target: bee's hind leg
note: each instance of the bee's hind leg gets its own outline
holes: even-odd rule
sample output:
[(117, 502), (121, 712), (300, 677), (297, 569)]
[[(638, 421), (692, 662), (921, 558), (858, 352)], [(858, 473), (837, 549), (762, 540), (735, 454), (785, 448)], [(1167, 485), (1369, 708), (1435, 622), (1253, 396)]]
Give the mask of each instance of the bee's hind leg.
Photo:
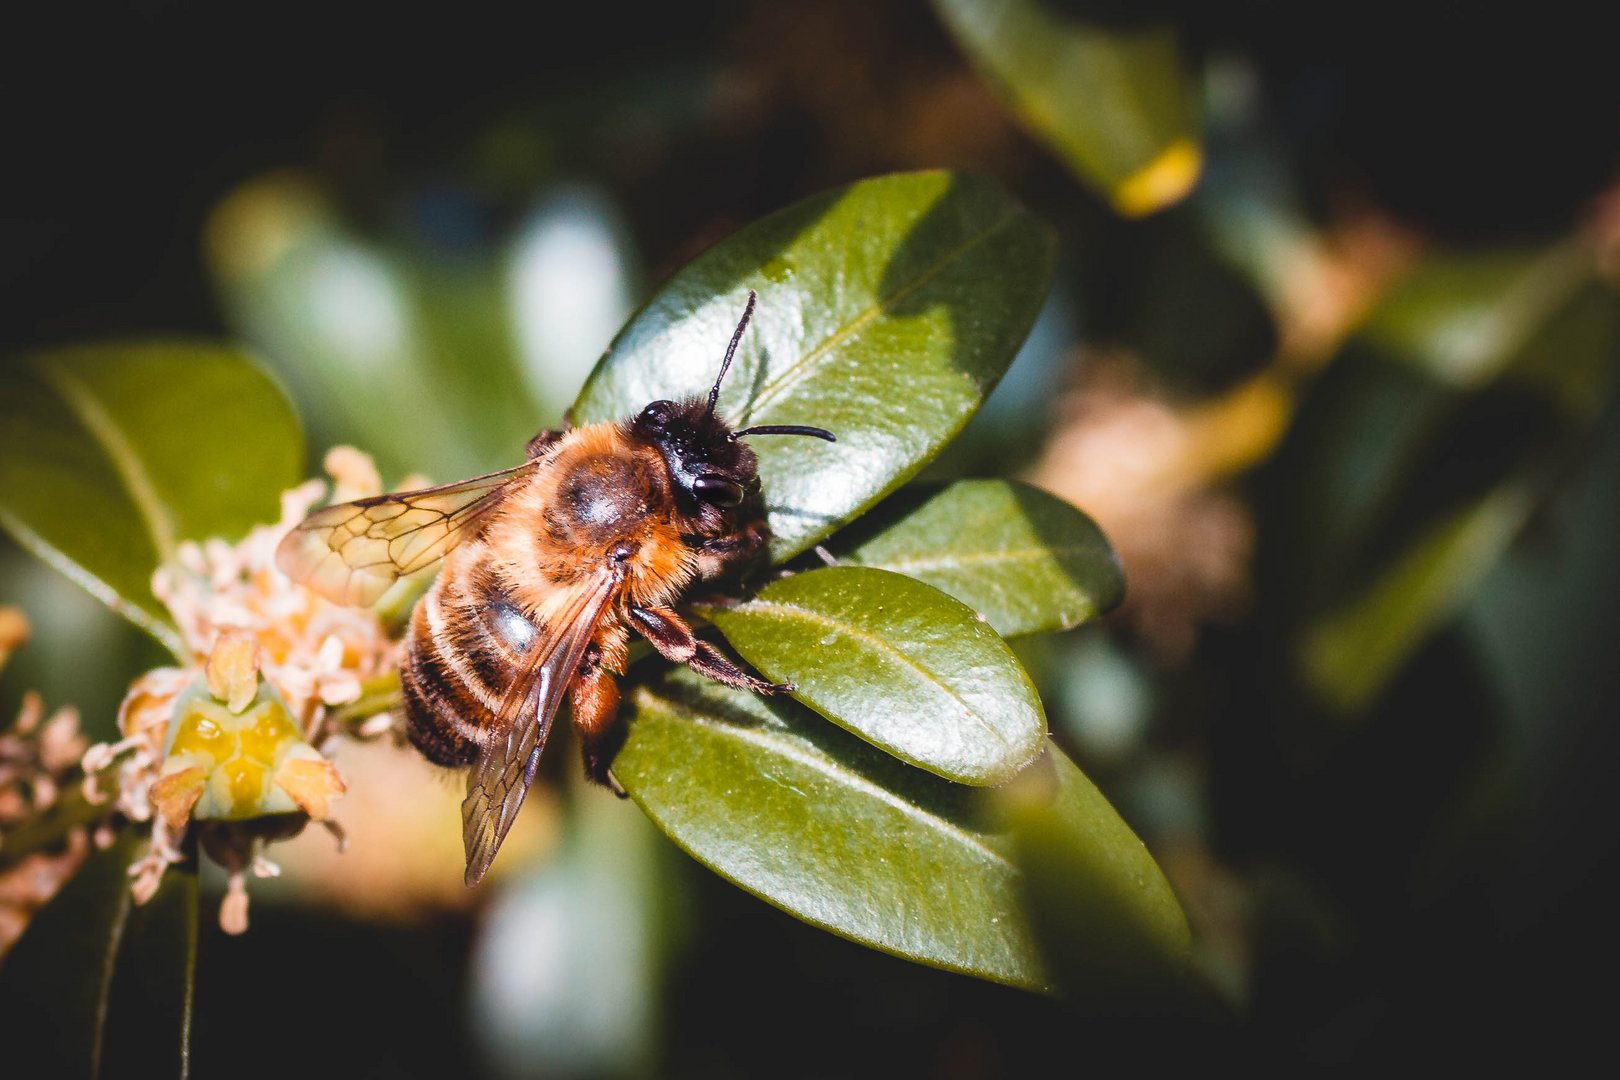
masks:
[(610, 789), (622, 799), (627, 794), (610, 771), (610, 763), (618, 747), (617, 729), (614, 724), (620, 697), (618, 686), (612, 674), (601, 665), (600, 648), (590, 646), (570, 691), (571, 716), (581, 742), (584, 768), (589, 779)]
[(791, 691), (794, 687), (790, 684), (773, 684), (744, 670), (706, 641), (696, 638), (689, 626), (673, 611), (667, 608), (647, 608), (631, 607), (630, 614), (634, 627), (664, 657), (674, 662), (685, 664), (700, 674), (729, 686), (769, 694)]

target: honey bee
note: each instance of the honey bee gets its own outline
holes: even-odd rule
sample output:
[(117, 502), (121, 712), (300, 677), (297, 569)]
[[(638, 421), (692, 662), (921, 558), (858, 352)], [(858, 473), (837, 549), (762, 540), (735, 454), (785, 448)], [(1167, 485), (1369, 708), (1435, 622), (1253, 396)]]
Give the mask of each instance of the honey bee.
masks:
[(691, 586), (739, 577), (763, 555), (769, 538), (754, 453), (740, 437), (777, 434), (836, 439), (824, 428), (768, 424), (735, 430), (715, 412), (719, 389), (755, 309), (752, 291), (707, 398), (653, 401), (632, 418), (535, 435), (522, 465), (461, 482), (334, 505), (312, 513), (282, 540), (276, 558), (283, 572), (340, 604), (374, 604), (395, 581), (443, 561), (437, 579), (413, 609), (401, 679), (410, 741), (430, 760), (445, 766), (471, 766), (462, 812), (468, 886), (483, 879), (531, 784), (554, 718), (566, 695), (582, 745), (586, 775), (622, 793), (610, 772), (608, 743), (631, 631), (646, 639), (663, 656), (729, 686), (770, 694), (790, 690), (746, 671), (693, 631), (672, 606)]

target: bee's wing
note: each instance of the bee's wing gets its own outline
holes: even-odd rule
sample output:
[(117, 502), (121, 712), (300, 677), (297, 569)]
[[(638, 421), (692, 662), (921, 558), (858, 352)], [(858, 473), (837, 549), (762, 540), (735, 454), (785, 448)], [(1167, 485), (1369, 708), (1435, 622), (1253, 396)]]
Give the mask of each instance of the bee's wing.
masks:
[(462, 805), (466, 859), (466, 883), (473, 886), (483, 877), (511, 826), (531, 784), (550, 728), (603, 614), (617, 590), (620, 577), (606, 569), (580, 584), (564, 609), (546, 624), (525, 658), (519, 674), (503, 698), (477, 762), (469, 775), (467, 793)]
[(313, 512), (284, 537), (277, 548), (276, 563), (288, 576), (335, 602), (354, 605), (374, 604), (398, 578), (422, 570), (442, 558), (465, 534), (467, 527), (500, 502), (512, 484), (532, 474), (538, 463), (534, 459), (522, 465), (451, 484), (414, 491), (386, 494), (331, 506)]

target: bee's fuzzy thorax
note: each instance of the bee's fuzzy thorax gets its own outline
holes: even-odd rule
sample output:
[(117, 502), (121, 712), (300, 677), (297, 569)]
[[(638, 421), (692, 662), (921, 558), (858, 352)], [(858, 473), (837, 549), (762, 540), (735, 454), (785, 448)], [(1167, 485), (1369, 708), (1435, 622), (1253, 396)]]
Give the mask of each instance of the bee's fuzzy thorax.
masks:
[[(671, 509), (671, 481), (660, 453), (644, 442), (630, 437), (628, 425), (608, 423), (574, 429), (546, 450), (532, 479), (505, 501), (483, 531), (489, 566), (504, 588), (532, 619), (543, 620), (559, 602), (559, 590), (610, 565), (623, 574), (624, 594), (633, 603), (662, 605), (679, 596), (697, 572), (697, 558), (681, 534), (689, 523)], [(628, 559), (614, 557), (623, 544), (635, 549)]]

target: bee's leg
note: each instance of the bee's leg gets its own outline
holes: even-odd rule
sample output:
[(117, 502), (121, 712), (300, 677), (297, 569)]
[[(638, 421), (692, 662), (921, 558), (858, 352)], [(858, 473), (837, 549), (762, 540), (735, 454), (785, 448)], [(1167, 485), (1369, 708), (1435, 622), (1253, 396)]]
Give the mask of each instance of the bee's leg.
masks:
[(545, 449), (562, 437), (564, 431), (552, 430), (547, 429), (539, 432), (526, 443), (526, 455), (529, 459), (538, 458)]
[(672, 609), (630, 607), (630, 614), (634, 627), (664, 657), (675, 662), (685, 664), (700, 674), (729, 686), (766, 694), (790, 691), (794, 688), (789, 684), (772, 684), (742, 669), (708, 642), (695, 637), (688, 625)]
[(585, 772), (589, 779), (610, 788), (622, 799), (627, 794), (608, 770), (616, 747), (613, 743), (614, 722), (620, 698), (618, 686), (611, 673), (601, 666), (599, 650), (593, 647), (588, 651), (570, 691), (571, 715), (581, 742)]
[(762, 521), (756, 521), (738, 531), (706, 540), (698, 547), (697, 564), (697, 576), (700, 580), (711, 581), (733, 575), (740, 577), (756, 563), (762, 561), (769, 538), (769, 530)]

